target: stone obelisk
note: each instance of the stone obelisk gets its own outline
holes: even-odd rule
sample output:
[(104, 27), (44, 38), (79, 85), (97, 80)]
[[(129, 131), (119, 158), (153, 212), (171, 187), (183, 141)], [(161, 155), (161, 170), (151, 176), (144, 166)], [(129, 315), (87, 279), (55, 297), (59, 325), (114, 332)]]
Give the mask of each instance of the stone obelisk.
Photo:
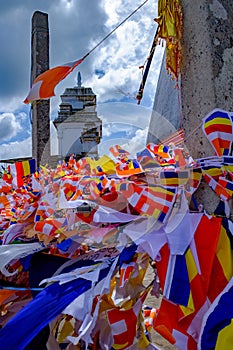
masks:
[[(182, 105), (183, 123), (187, 140), (186, 145), (194, 159), (214, 155), (214, 150), (204, 135), (201, 126), (203, 117), (214, 109), (219, 108), (228, 111), (233, 111), (233, 33), (233, 5), (232, 1), (224, 0), (206, 0), (198, 1), (182, 0), (183, 16), (183, 33), (182, 52), (181, 83)], [(208, 186), (203, 184), (197, 192), (196, 195), (198, 203), (202, 203), (210, 213), (214, 210), (218, 201), (213, 198), (213, 193)]]
[[(32, 157), (36, 159), (37, 163), (37, 166), (49, 163), (50, 153), (50, 104), (49, 100), (40, 100), (32, 103)], [(49, 69), (49, 33), (48, 14), (38, 11), (33, 14), (32, 21), (31, 46), (31, 83), (40, 74)]]
[(198, 128), (203, 117), (215, 108), (219, 108), (229, 111), (233, 111), (233, 23), (233, 2), (226, 0), (208, 0), (196, 1), (182, 0), (183, 16), (183, 34), (182, 53), (181, 80), (182, 104), (183, 118), (185, 133), (187, 136), (197, 128), (192, 137), (188, 138), (187, 142), (187, 146), (192, 152), (193, 157), (203, 157), (213, 155), (213, 150), (203, 134), (201, 128)]

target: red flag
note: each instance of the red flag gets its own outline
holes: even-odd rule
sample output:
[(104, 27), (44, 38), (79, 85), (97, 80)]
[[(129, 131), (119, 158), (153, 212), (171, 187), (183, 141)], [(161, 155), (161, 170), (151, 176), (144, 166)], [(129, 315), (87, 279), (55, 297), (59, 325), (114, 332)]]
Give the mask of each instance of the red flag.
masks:
[(67, 63), (63, 65), (55, 67), (44, 72), (38, 76), (36, 78), (33, 82), (32, 86), (27, 97), (25, 98), (24, 103), (28, 104), (32, 102), (33, 101), (43, 99), (47, 99), (53, 96), (55, 96), (54, 90), (55, 86), (69, 74), (73, 71), (76, 66), (77, 66), (84, 60), (85, 56), (83, 58), (73, 62)]
[(120, 284), (119, 282), (120, 287), (123, 287), (126, 281), (128, 281), (133, 272), (137, 267), (137, 263), (136, 262), (137, 258), (136, 257), (131, 260), (131, 261), (126, 263), (126, 262), (122, 264), (121, 268), (120, 269)]
[(137, 330), (137, 325), (138, 319), (142, 309), (142, 306), (148, 293), (149, 289), (143, 292), (143, 293), (132, 307), (128, 309), (123, 309), (117, 308), (111, 309), (107, 311), (107, 316), (108, 322), (110, 326), (114, 344), (112, 344), (112, 348), (117, 349), (128, 349), (134, 342), (136, 336)]

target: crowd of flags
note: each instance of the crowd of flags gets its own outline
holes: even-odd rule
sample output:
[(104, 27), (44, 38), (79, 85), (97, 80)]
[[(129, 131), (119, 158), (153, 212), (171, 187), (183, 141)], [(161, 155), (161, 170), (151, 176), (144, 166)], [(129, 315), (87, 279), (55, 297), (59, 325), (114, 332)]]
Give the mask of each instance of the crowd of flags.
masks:
[[(41, 334), (45, 334), (45, 342), (53, 341), (65, 350), (72, 345), (80, 349), (159, 349), (152, 341), (151, 332), (158, 333), (177, 348), (183, 350), (230, 349), (232, 345), (231, 327), (233, 315), (231, 304), (233, 267), (232, 240), (233, 225), (230, 214), (232, 191), (233, 157), (231, 153), (231, 143), (217, 142), (215, 137), (224, 137), (226, 131), (221, 125), (228, 124), (232, 114), (215, 110), (203, 119), (203, 129), (215, 148), (216, 154), (211, 157), (193, 160), (184, 148), (181, 142), (157, 145), (150, 143), (135, 158), (121, 146), (117, 145), (111, 148), (112, 157), (105, 155), (97, 159), (87, 157), (77, 160), (73, 154), (67, 163), (61, 161), (55, 169), (47, 166), (36, 167), (35, 160), (19, 162), (6, 168), (0, 186), (0, 284), (1, 324), (0, 341), (4, 349), (21, 349), (41, 341)], [(198, 207), (193, 213), (189, 209), (189, 204), (202, 181), (206, 182), (219, 198), (219, 204), (214, 213), (208, 213)], [(161, 296), (160, 308), (155, 309), (144, 301), (149, 293), (156, 298)], [(150, 283), (145, 277), (151, 265), (154, 269)], [(217, 134), (217, 125), (221, 126)]]

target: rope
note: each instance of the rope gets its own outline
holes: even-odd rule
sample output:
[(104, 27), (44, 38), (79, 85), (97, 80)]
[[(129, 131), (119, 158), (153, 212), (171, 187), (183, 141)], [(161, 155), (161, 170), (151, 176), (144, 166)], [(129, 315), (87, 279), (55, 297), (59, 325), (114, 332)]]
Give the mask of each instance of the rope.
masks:
[(121, 22), (108, 34), (96, 45), (82, 58), (84, 59), (98, 47), (108, 38), (123, 24), (131, 17), (141, 8), (150, 0), (146, 0), (140, 5), (129, 15)]
[(181, 83), (177, 82), (178, 98), (178, 105), (180, 116), (180, 129), (183, 128), (183, 116), (182, 112), (181, 97), (181, 93), (180, 84)]
[(200, 124), (197, 124), (199, 125), (195, 128), (194, 128), (192, 132), (190, 132), (190, 134), (186, 137), (185, 137), (184, 141), (187, 141), (188, 138), (193, 135), (193, 133), (199, 129), (201, 127), (203, 122), (201, 120)]

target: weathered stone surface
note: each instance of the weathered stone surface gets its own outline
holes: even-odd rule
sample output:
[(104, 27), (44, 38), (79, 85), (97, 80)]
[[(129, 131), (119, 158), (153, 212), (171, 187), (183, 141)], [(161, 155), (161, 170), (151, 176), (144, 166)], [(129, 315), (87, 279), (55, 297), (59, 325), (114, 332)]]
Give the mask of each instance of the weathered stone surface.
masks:
[[(185, 132), (186, 146), (193, 158), (207, 157), (214, 154), (213, 149), (203, 133), (201, 127), (203, 117), (216, 108), (220, 108), (227, 111), (233, 111), (233, 33), (232, 29), (233, 25), (233, 2), (226, 0), (208, 0), (198, 1), (182, 0), (183, 16), (183, 30), (182, 53), (181, 78), (181, 97), (183, 124)], [(177, 97), (172, 89), (172, 81), (161, 72), (154, 101), (154, 110), (151, 117), (150, 130), (148, 136), (148, 141), (155, 142), (162, 139), (171, 125), (177, 126), (180, 111)], [(216, 195), (209, 188), (204, 182), (196, 194), (197, 202), (204, 204), (205, 209), (211, 212), (215, 209), (218, 202)], [(169, 120), (164, 122), (164, 117)]]
[(233, 111), (233, 99), (231, 98), (233, 91), (233, 34), (232, 30), (233, 20), (233, 3), (226, 0), (205, 0), (201, 2), (196, 1), (182, 0), (184, 21), (183, 36), (183, 61), (181, 69), (181, 79), (182, 107), (186, 137), (197, 128), (197, 129), (187, 141), (187, 146), (192, 152), (193, 157), (203, 157), (213, 155), (213, 150), (203, 134), (200, 125), (203, 117), (208, 113), (215, 108), (219, 108), (230, 111)]
[[(232, 30), (233, 20), (233, 3), (226, 0), (205, 0), (201, 2), (196, 1), (182, 0), (184, 23), (182, 48), (183, 61), (181, 69), (181, 79), (182, 107), (184, 126), (186, 138), (186, 145), (194, 158), (210, 156), (214, 154), (213, 149), (201, 130), (202, 118), (215, 108), (219, 108), (229, 111), (233, 111), (233, 99), (230, 97), (233, 93), (233, 34)], [(198, 203), (202, 203), (207, 211), (213, 212), (217, 205), (218, 199), (205, 183), (200, 187), (196, 194)]]
[[(50, 104), (49, 100), (41, 100), (32, 103), (32, 157), (36, 159), (37, 163), (37, 166), (41, 164), (45, 164), (49, 162), (50, 154)], [(33, 14), (32, 21), (31, 52), (31, 82), (40, 74), (49, 69), (49, 35), (48, 18), (48, 14), (37, 11)]]

